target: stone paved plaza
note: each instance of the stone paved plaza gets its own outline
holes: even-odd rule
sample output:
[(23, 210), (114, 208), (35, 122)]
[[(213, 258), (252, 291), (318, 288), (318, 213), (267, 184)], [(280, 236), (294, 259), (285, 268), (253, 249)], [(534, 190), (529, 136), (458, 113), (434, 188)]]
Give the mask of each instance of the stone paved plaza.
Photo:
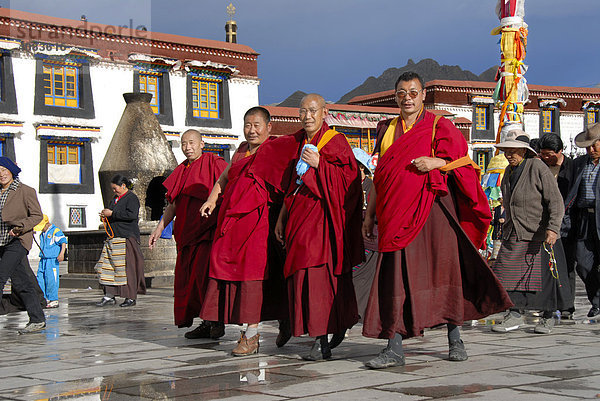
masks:
[(580, 289), (577, 299), (578, 309), (573, 320), (563, 320), (550, 336), (533, 334), (534, 315), (528, 318), (528, 324), (524, 329), (506, 334), (491, 333), (489, 326), (499, 314), (483, 321), (464, 323), (463, 336), (470, 358), (465, 362), (447, 361), (446, 329), (428, 330), (423, 337), (405, 341), (406, 366), (377, 371), (366, 370), (362, 363), (377, 354), (386, 342), (362, 337), (360, 324), (353, 328), (344, 343), (334, 351), (332, 360), (324, 362), (305, 362), (299, 356), (313, 344), (308, 337), (294, 338), (281, 350), (275, 347), (276, 322), (263, 323), (260, 353), (254, 356), (236, 358), (229, 354), (239, 337), (239, 326), (228, 326), (224, 337), (219, 340), (187, 340), (182, 336), (187, 329), (178, 329), (172, 325), (172, 288), (151, 288), (147, 295), (139, 297), (137, 306), (126, 308), (111, 305), (101, 309), (93, 305), (102, 297), (99, 290), (61, 289), (59, 309), (46, 310), (48, 327), (40, 334), (18, 335), (16, 331), (28, 321), (25, 312), (0, 317), (2, 357), (0, 361), (0, 398), (14, 400), (244, 400), (400, 400), (461, 399), (550, 401), (600, 398), (600, 324), (584, 318), (589, 308)]

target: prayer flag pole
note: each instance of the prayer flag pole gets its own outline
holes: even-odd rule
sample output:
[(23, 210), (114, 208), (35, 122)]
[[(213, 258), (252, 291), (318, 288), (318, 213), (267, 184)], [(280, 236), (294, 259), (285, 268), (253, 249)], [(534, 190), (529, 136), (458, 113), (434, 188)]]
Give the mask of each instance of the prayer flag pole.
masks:
[(524, 107), (528, 100), (529, 94), (526, 80), (524, 76), (528, 67), (523, 63), (526, 53), (528, 27), (524, 20), (524, 6), (525, 0), (498, 0), (496, 7), (496, 12), (500, 20), (500, 26), (491, 31), (492, 35), (501, 35), (500, 43), (501, 49), (501, 63), (496, 76), (497, 84), (493, 96), (496, 104), (501, 110), (496, 140), (498, 144), (507, 132), (515, 128), (524, 129), (523, 120)]

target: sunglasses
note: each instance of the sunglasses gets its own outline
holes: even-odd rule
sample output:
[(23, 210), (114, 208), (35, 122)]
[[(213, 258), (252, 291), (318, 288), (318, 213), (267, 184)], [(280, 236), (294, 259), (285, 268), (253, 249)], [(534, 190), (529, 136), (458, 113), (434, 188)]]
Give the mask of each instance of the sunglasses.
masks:
[(407, 94), (413, 99), (417, 97), (421, 91), (422, 90), (419, 90), (413, 89), (409, 91), (408, 92), (404, 90), (400, 90), (396, 91), (396, 96), (401, 99), (405, 98)]

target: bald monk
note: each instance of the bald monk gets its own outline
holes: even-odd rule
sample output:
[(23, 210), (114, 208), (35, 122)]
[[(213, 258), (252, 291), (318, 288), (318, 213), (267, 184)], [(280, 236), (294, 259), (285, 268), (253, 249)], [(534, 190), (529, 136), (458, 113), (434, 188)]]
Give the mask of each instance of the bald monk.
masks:
[[(286, 247), (287, 253), (284, 269), (287, 285), (292, 333), (295, 337), (307, 333), (316, 339), (309, 353), (303, 357), (307, 360), (320, 360), (332, 357), (327, 335), (337, 333), (338, 337), (358, 321), (357, 305), (352, 280), (352, 267), (360, 263), (364, 256), (363, 242), (360, 233), (362, 206), (362, 192), (360, 174), (354, 155), (344, 135), (330, 129), (324, 121), (327, 111), (324, 99), (318, 94), (309, 94), (303, 98), (299, 110), (299, 115), (303, 129), (285, 139), (294, 142), (295, 150), (293, 167), (299, 159), (309, 166), (307, 171), (300, 177), (297, 171), (293, 171), (283, 208), (280, 214), (275, 233)], [(313, 145), (317, 150), (304, 148), (305, 143)]]
[[(149, 248), (153, 249), (164, 228), (175, 218), (174, 227), (174, 234), (177, 245), (177, 256), (175, 270), (174, 297), (174, 320), (177, 327), (190, 327), (193, 323), (193, 319), (199, 316), (206, 289), (209, 259), (216, 222), (216, 216), (208, 217), (201, 217), (198, 210), (208, 197), (211, 189), (227, 165), (226, 160), (211, 153), (203, 153), (204, 142), (199, 131), (191, 129), (184, 132), (181, 138), (181, 147), (186, 158), (163, 183), (167, 190), (166, 197), (169, 202), (159, 223), (149, 238)], [(216, 322), (204, 321), (195, 329), (184, 334), (187, 339), (205, 338), (221, 338), (224, 334), (224, 324)]]
[(203, 216), (212, 216), (219, 195), (223, 193), (223, 202), (218, 213), (218, 222), (211, 254), (209, 280), (206, 298), (200, 316), (207, 320), (217, 320), (226, 324), (247, 324), (246, 330), (242, 332), (237, 345), (231, 353), (235, 356), (246, 356), (259, 352), (259, 340), (258, 323), (267, 320), (282, 320), (280, 333), (276, 344), (281, 347), (290, 337), (287, 321), (287, 301), (283, 277), (283, 249), (273, 237), (272, 233), (283, 201), (283, 192), (280, 184), (271, 185), (265, 178), (274, 166), (272, 162), (275, 157), (272, 152), (262, 152), (262, 145), (268, 138), (272, 127), (269, 113), (264, 107), (253, 107), (245, 113), (243, 130), (246, 141), (240, 145), (231, 162), (216, 183), (201, 211)]

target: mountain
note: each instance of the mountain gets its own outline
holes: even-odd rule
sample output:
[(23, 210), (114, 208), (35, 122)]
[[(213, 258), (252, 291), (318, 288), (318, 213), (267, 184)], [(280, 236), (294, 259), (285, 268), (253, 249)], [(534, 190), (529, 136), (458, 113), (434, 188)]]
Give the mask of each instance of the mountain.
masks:
[(296, 91), (291, 95), (283, 101), (281, 103), (277, 104), (277, 106), (288, 107), (299, 107), (300, 103), (302, 99), (307, 93), (306, 93), (302, 91)]
[(441, 65), (432, 59), (424, 59), (416, 63), (410, 58), (404, 67), (396, 68), (389, 68), (376, 78), (372, 76), (368, 78), (360, 85), (344, 95), (336, 103), (346, 103), (355, 96), (365, 95), (392, 89), (398, 76), (402, 73), (408, 71), (412, 71), (416, 72), (422, 77), (425, 82), (436, 79), (451, 80), (458, 80), (481, 81), (493, 82), (496, 73), (497, 67), (491, 67), (479, 75), (473, 73), (458, 66)]

